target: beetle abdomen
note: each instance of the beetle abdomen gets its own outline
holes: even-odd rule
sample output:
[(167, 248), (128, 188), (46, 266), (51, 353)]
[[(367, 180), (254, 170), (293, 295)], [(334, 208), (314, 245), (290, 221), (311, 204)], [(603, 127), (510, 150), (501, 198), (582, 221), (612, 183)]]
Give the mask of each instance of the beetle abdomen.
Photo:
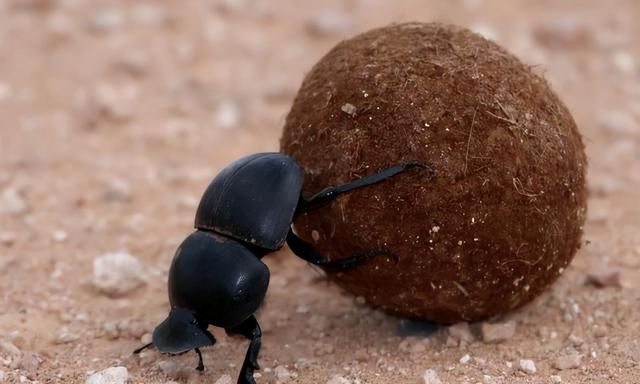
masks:
[(262, 302), (267, 290), (269, 279), (269, 269), (250, 250), (235, 240), (212, 233), (196, 231), (186, 238), (176, 252), (169, 273), (169, 296), (172, 307), (178, 307), (194, 311), (200, 319), (216, 326), (227, 328), (236, 326), (254, 313)]
[(303, 180), (302, 168), (290, 157), (279, 153), (258, 153), (240, 159), (232, 163), (221, 171), (208, 186), (201, 200), (196, 213), (195, 228), (214, 231), (269, 250), (279, 249), (283, 245), (291, 224), (292, 218), (300, 196)]

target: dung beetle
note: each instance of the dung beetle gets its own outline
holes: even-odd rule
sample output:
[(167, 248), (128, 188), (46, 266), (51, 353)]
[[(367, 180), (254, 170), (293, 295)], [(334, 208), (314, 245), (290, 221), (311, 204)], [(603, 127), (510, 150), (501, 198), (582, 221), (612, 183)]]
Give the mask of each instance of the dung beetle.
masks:
[(430, 168), (415, 162), (402, 163), (342, 185), (328, 187), (307, 199), (302, 195), (303, 169), (293, 158), (279, 153), (258, 153), (237, 160), (222, 170), (207, 187), (197, 209), (195, 220), (195, 230), (178, 247), (169, 270), (168, 290), (171, 309), (167, 318), (154, 329), (151, 342), (133, 352), (137, 353), (153, 345), (163, 354), (175, 355), (185, 353), (193, 349), (198, 355), (198, 370), (204, 369), (200, 348), (215, 344), (215, 337), (206, 329), (211, 325), (223, 328), (228, 334), (245, 336), (250, 342), (238, 379), (238, 384), (256, 384), (252, 374), (259, 368), (257, 358), (261, 343), (261, 329), (254, 315), (265, 297), (270, 275), (267, 266), (261, 261), (262, 257), (281, 248), (286, 242), (294, 254), (311, 264), (331, 268), (351, 268), (371, 257), (379, 255), (394, 255), (386, 248), (377, 248), (340, 259), (330, 260), (293, 232), (291, 226), (296, 216), (317, 208), (347, 192), (381, 182), (410, 168), (417, 167)]

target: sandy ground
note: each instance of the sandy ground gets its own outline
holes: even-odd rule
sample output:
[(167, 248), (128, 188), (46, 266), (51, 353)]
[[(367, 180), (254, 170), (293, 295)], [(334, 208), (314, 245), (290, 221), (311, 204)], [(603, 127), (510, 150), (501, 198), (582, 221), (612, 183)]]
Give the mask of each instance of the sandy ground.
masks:
[[(129, 383), (227, 383), (235, 380), (247, 344), (214, 331), (220, 343), (204, 351), (206, 372), (197, 374), (195, 353), (172, 358), (150, 351), (134, 357), (130, 353), (167, 313), (166, 276), (175, 247), (190, 232), (196, 204), (207, 182), (228, 162), (246, 153), (276, 149), (284, 118), (305, 72), (337, 41), (373, 27), (399, 21), (446, 21), (468, 26), (507, 47), (546, 77), (569, 107), (586, 138), (589, 159), (589, 212), (583, 246), (569, 269), (550, 291), (525, 308), (497, 321), (515, 321), (517, 331), (498, 344), (484, 343), (476, 325), (437, 329), (429, 336), (401, 336), (409, 325), (371, 309), (324, 281), (321, 273), (293, 257), (286, 249), (267, 259), (273, 277), (260, 319), (264, 333), (259, 383), (437, 383), (435, 375), (444, 383), (640, 383), (640, 205), (637, 199), (640, 176), (640, 3), (633, 1), (482, 1), (369, 0), (321, 1), (160, 1), (2, 0), (0, 12), (0, 382), (83, 383), (89, 373), (121, 364), (129, 369)], [(125, 250), (140, 261), (146, 284), (113, 299), (92, 286), (93, 260), (103, 254)], [(584, 282), (590, 274), (609, 279), (602, 288)], [(521, 368), (521, 360), (532, 360), (537, 372)]]

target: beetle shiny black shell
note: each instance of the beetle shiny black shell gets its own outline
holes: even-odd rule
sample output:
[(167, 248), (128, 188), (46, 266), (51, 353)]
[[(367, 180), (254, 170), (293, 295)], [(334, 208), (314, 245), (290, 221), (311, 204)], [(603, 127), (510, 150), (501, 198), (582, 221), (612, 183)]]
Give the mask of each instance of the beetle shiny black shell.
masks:
[(237, 326), (253, 314), (261, 304), (267, 291), (270, 273), (266, 265), (241, 243), (215, 233), (196, 231), (185, 239), (176, 252), (170, 268), (168, 287), (171, 307), (186, 308), (197, 314), (199, 320), (219, 327), (228, 328)]
[(290, 157), (279, 153), (259, 153), (239, 159), (227, 166), (214, 178), (205, 191), (196, 213), (195, 225), (197, 229), (214, 231), (256, 246), (269, 250), (276, 250), (282, 247), (289, 231), (292, 219), (297, 206), (303, 183), (303, 171), (296, 161)]

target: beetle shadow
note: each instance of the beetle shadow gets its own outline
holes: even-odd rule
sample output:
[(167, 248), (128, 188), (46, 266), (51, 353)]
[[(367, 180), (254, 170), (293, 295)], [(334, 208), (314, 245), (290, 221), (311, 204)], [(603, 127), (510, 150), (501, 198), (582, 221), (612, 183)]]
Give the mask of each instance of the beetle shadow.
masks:
[(433, 336), (443, 329), (447, 328), (446, 326), (430, 321), (425, 320), (407, 319), (400, 319), (395, 331), (395, 335), (401, 337), (429, 337)]

